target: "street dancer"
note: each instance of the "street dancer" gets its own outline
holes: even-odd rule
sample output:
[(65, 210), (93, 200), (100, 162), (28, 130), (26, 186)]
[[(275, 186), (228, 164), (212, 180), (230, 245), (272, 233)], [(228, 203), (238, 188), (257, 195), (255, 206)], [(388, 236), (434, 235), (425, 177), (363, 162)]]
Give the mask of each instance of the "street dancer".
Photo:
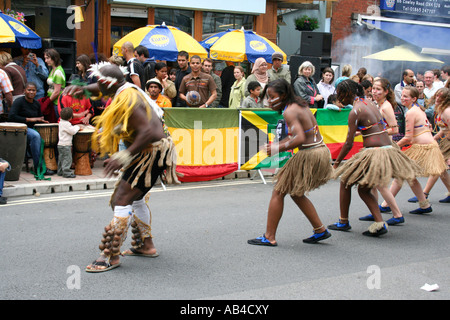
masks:
[[(435, 140), (439, 142), (439, 146), (444, 158), (448, 165), (450, 158), (450, 128), (449, 130), (450, 122), (450, 89), (445, 87), (437, 90), (434, 96), (429, 101), (429, 105), (435, 105), (435, 123), (439, 128), (439, 132), (434, 137)], [(450, 203), (450, 176), (446, 170), (439, 176), (447, 189), (447, 197), (438, 201), (442, 203)], [(428, 178), (425, 188), (424, 188), (423, 192), (428, 199), (429, 194), (439, 177), (437, 176), (432, 176)], [(417, 197), (413, 197), (407, 201), (410, 202), (418, 202)]]
[[(359, 84), (351, 80), (343, 80), (337, 87), (338, 100), (345, 105), (353, 103), (353, 110), (349, 113), (348, 124), (348, 133), (347, 138), (333, 166), (336, 170), (334, 174), (335, 178), (340, 177), (340, 218), (338, 222), (327, 227), (332, 230), (347, 231), (351, 229), (349, 222), (349, 210), (351, 199), (351, 187), (357, 184), (359, 195), (369, 209), (375, 221), (363, 235), (370, 236), (378, 236), (387, 233), (387, 225), (383, 220), (376, 199), (371, 191), (374, 187), (387, 186), (392, 178), (397, 178), (408, 181), (414, 179), (420, 168), (403, 154), (400, 149), (393, 146), (382, 120), (382, 116), (373, 102), (364, 99), (364, 90)], [(352, 148), (356, 131), (360, 131), (363, 138), (363, 149), (354, 155), (341, 166), (338, 166)]]
[[(374, 101), (378, 108), (382, 116), (382, 121), (385, 125), (386, 131), (392, 140), (392, 136), (398, 134), (399, 130), (394, 112), (394, 110), (397, 106), (394, 92), (388, 80), (384, 78), (379, 78), (373, 82), (372, 93)], [(385, 222), (389, 225), (395, 225), (406, 222), (396, 202), (395, 198), (391, 193), (388, 185), (385, 186), (379, 186), (371, 189), (378, 203), (378, 195), (377, 190), (379, 191), (385, 201), (388, 203), (389, 207), (381, 207), (379, 204), (380, 211), (383, 213), (392, 212), (393, 216)], [(366, 221), (374, 221), (374, 217), (370, 214), (359, 218), (359, 220)], [(398, 147), (396, 143), (392, 141), (394, 147)]]
[(266, 87), (263, 95), (268, 94), (271, 109), (282, 112), (288, 128), (288, 137), (278, 142), (266, 145), (265, 150), (269, 156), (284, 151), (299, 148), (298, 152), (284, 165), (277, 175), (277, 181), (269, 204), (266, 231), (264, 235), (255, 239), (247, 240), (251, 245), (277, 246), (275, 237), (278, 225), (283, 213), (285, 195), (289, 194), (293, 200), (310, 222), (314, 232), (312, 236), (302, 241), (306, 243), (314, 243), (329, 238), (331, 235), (322, 223), (312, 202), (304, 195), (324, 184), (332, 177), (331, 156), (329, 151), (324, 143), (315, 118), (305, 101), (295, 95), (289, 83), (282, 78), (269, 83)]
[[(133, 248), (123, 253), (125, 255), (137, 255), (149, 257), (157, 257), (157, 252), (152, 240), (151, 229), (151, 214), (144, 197), (156, 182), (157, 178), (165, 172), (165, 178), (168, 183), (179, 183), (175, 173), (176, 161), (176, 153), (174, 144), (171, 138), (165, 135), (161, 119), (162, 111), (156, 104), (152, 102), (142, 90), (133, 84), (126, 82), (124, 76), (126, 72), (123, 68), (107, 63), (102, 63), (91, 66), (91, 75), (98, 79), (97, 83), (82, 88), (72, 87), (66, 91), (70, 94), (77, 94), (82, 89), (90, 90), (94, 95), (100, 93), (104, 96), (112, 96), (112, 102), (99, 117), (95, 119), (96, 131), (92, 136), (93, 147), (101, 156), (110, 155), (109, 159), (105, 161), (105, 172), (107, 176), (112, 175), (114, 171), (123, 168), (123, 173), (115, 187), (110, 203), (115, 215), (109, 225), (105, 227), (102, 242), (99, 247), (101, 251), (101, 256), (86, 268), (86, 272), (104, 272), (120, 266), (120, 248), (126, 237), (129, 226), (133, 225)], [(118, 144), (120, 140), (124, 141), (127, 149), (117, 152)]]
[[(406, 124), (405, 136), (397, 143), (399, 147), (411, 146), (403, 153), (417, 163), (422, 169), (420, 176), (430, 177), (442, 175), (447, 168), (443, 155), (438, 145), (431, 132), (431, 128), (426, 115), (422, 107), (417, 102), (419, 95), (419, 91), (414, 87), (408, 86), (403, 89), (401, 99), (403, 105), (408, 108), (405, 118)], [(419, 208), (411, 211), (412, 214), (420, 214), (433, 212), (429, 201), (426, 197), (418, 180), (415, 179), (410, 182), (410, 186), (417, 198), (419, 203)], [(395, 197), (402, 187), (402, 180), (395, 179), (392, 184), (390, 190)], [(387, 207), (386, 201), (381, 204), (381, 207)]]

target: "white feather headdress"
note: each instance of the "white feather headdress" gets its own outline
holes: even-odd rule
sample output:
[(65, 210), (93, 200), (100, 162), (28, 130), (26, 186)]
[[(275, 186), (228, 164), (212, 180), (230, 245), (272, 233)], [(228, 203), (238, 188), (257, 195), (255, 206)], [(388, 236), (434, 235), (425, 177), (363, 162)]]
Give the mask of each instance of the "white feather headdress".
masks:
[[(107, 85), (108, 89), (116, 83), (118, 82), (118, 79), (109, 76), (105, 76), (102, 74), (100, 69), (104, 67), (105, 66), (114, 65), (109, 62), (103, 62), (103, 61), (96, 64), (92, 64), (88, 70), (90, 73), (89, 77), (96, 77), (98, 82), (100, 82), (105, 85)], [(119, 67), (120, 69), (124, 76), (125, 76), (129, 73), (126, 67), (120, 66)]]

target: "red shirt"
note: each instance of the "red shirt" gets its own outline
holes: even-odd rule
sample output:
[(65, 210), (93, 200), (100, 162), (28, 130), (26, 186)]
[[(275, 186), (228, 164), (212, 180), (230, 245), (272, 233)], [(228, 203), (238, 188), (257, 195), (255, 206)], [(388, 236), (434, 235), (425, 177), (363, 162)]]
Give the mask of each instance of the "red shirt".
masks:
[(84, 98), (80, 100), (68, 95), (64, 95), (66, 96), (61, 96), (58, 100), (58, 111), (60, 115), (60, 113), (62, 108), (67, 107), (69, 107), (73, 109), (73, 113), (74, 115), (71, 121), (70, 121), (72, 125), (79, 124), (81, 123), (81, 120), (85, 117), (76, 117), (76, 114), (80, 114), (87, 110), (93, 115), (94, 115), (94, 113), (90, 100), (86, 98)]

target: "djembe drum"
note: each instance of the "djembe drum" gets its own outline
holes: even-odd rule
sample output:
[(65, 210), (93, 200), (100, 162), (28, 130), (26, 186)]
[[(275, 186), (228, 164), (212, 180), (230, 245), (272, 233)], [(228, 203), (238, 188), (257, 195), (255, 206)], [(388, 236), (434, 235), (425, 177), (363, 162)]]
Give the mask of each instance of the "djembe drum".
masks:
[(90, 164), (91, 142), (91, 137), (94, 131), (94, 129), (90, 127), (85, 127), (82, 131), (78, 131), (74, 136), (73, 141), (74, 159), (75, 167), (75, 175), (92, 175), (91, 165)]
[(57, 146), (58, 142), (58, 134), (59, 126), (57, 123), (53, 123), (43, 124), (39, 123), (34, 125), (34, 129), (39, 133), (41, 137), (44, 141), (44, 159), (46, 166), (47, 170), (57, 171), (58, 168), (56, 159), (55, 150)]
[(27, 125), (22, 123), (8, 122), (2, 122), (0, 125), (0, 157), (9, 162), (11, 166), (11, 171), (6, 171), (5, 180), (8, 181), (15, 181), (19, 180), (20, 174), (24, 161), (27, 143)]

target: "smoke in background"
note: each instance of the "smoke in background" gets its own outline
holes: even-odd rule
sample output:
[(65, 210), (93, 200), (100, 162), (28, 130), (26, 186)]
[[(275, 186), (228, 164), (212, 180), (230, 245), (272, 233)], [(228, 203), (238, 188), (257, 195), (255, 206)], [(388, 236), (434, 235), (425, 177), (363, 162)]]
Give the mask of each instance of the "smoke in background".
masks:
[[(360, 67), (366, 67), (367, 73), (375, 77), (379, 76), (387, 78), (393, 86), (402, 80), (402, 70), (410, 69), (417, 73), (423, 74), (426, 70), (430, 70), (436, 68), (441, 69), (443, 64), (392, 61), (381, 61), (370, 59), (365, 59), (362, 57), (384, 50), (391, 48), (395, 46), (408, 44), (407, 42), (376, 29), (370, 29), (366, 26), (352, 26), (352, 34), (342, 40), (337, 40), (332, 50), (332, 59), (333, 63), (341, 66), (340, 71), (345, 64), (350, 64), (352, 67), (352, 75), (356, 74)], [(411, 37), (415, 36), (420, 37), (423, 35), (413, 35), (412, 33)], [(415, 47), (417, 52), (421, 52), (419, 48)], [(440, 57), (435, 57), (443, 61)]]

